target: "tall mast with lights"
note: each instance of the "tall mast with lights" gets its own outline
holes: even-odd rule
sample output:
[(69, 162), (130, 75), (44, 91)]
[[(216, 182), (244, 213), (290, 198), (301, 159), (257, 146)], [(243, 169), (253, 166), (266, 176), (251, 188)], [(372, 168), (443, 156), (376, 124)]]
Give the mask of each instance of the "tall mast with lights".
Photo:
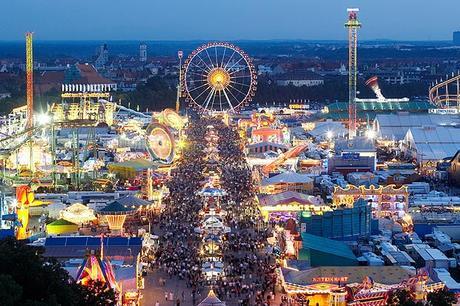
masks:
[(33, 128), (33, 32), (27, 32), (26, 35), (26, 79), (27, 101), (27, 128)]
[(179, 64), (179, 80), (177, 88), (177, 92), (176, 107), (176, 112), (178, 113), (180, 109), (180, 101), (181, 91), (182, 73), (182, 65), (183, 51), (179, 50), (178, 52)]
[(357, 93), (357, 52), (358, 30), (361, 26), (361, 23), (357, 20), (357, 14), (360, 9), (354, 8), (347, 9), (348, 15), (348, 20), (345, 24), (345, 26), (348, 30), (349, 54), (349, 122), (349, 139), (352, 139), (356, 136), (357, 130), (356, 97)]

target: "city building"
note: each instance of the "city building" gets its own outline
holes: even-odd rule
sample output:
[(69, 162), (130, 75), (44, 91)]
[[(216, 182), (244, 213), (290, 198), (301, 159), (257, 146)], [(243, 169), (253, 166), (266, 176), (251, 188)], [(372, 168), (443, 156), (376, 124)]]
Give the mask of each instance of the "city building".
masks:
[(104, 44), (100, 46), (95, 63), (95, 66), (98, 68), (104, 67), (108, 62), (109, 58), (108, 48), (107, 44)]
[(147, 62), (147, 45), (145, 43), (141, 43), (139, 46), (139, 61), (143, 63)]
[(361, 198), (351, 207), (345, 207), (332, 210), (328, 209), (318, 213), (314, 211), (305, 210), (300, 215), (301, 233), (306, 233), (331, 239), (340, 240), (357, 240), (358, 238), (367, 237), (371, 234), (371, 204)]
[(324, 78), (319, 75), (310, 71), (309, 73), (305, 73), (299, 74), (300, 73), (284, 74), (280, 75), (276, 77), (276, 84), (279, 86), (291, 86), (300, 87), (305, 86), (309, 87), (318, 86), (324, 85)]
[(454, 31), (453, 33), (453, 37), (452, 41), (454, 45), (460, 45), (460, 31)]

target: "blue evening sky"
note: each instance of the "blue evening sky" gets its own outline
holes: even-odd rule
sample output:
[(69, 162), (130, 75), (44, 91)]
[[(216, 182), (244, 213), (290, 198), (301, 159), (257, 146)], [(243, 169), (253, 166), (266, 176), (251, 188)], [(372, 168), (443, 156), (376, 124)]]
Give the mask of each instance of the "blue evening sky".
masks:
[(34, 31), (36, 39), (51, 40), (176, 40), (212, 39), (225, 40), (250, 39), (308, 39), (341, 40), (347, 38), (343, 25), (346, 19), (346, 7), (359, 7), (361, 11), (359, 17), (363, 25), (360, 35), (360, 39), (429, 40), (451, 40), (453, 30), (460, 30), (460, 0), (257, 0), (1, 0), (0, 40), (21, 40), (25, 31)]

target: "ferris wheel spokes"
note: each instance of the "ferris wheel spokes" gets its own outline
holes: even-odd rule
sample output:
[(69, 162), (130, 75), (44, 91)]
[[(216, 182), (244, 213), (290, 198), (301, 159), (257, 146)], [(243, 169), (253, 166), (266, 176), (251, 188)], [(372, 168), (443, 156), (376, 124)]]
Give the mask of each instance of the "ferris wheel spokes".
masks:
[(235, 53), (236, 53), (235, 49), (232, 54), (226, 64), (224, 68), (225, 70), (232, 59)]
[(256, 87), (256, 81), (257, 75), (251, 60), (242, 50), (228, 43), (210, 43), (200, 47), (196, 50), (192, 52), (184, 63), (181, 81), (182, 87), (187, 100), (193, 105), (204, 111), (223, 111), (227, 110), (234, 111), (253, 98)]
[(224, 88), (223, 90), (222, 90), (224, 94), (231, 109), (234, 110), (234, 108), (231, 102), (230, 101), (230, 100)]

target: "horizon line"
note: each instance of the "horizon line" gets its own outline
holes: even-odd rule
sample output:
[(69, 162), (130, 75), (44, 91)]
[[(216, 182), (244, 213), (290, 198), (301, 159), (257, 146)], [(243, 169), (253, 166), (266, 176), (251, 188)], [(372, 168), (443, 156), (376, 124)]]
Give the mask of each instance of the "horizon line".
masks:
[[(348, 42), (348, 39), (317, 39), (283, 38), (275, 38), (273, 39), (221, 39), (223, 40), (215, 39), (145, 39), (71, 39), (34, 39), (34, 42), (207, 42), (205, 41), (212, 42), (218, 41), (227, 42), (232, 42), (236, 41), (241, 42), (288, 42), (292, 41), (303, 42)], [(452, 39), (425, 40), (421, 39), (398, 39), (377, 38), (373, 39), (360, 39), (359, 42), (452, 42)], [(24, 42), (25, 39), (0, 39), (0, 42)]]

